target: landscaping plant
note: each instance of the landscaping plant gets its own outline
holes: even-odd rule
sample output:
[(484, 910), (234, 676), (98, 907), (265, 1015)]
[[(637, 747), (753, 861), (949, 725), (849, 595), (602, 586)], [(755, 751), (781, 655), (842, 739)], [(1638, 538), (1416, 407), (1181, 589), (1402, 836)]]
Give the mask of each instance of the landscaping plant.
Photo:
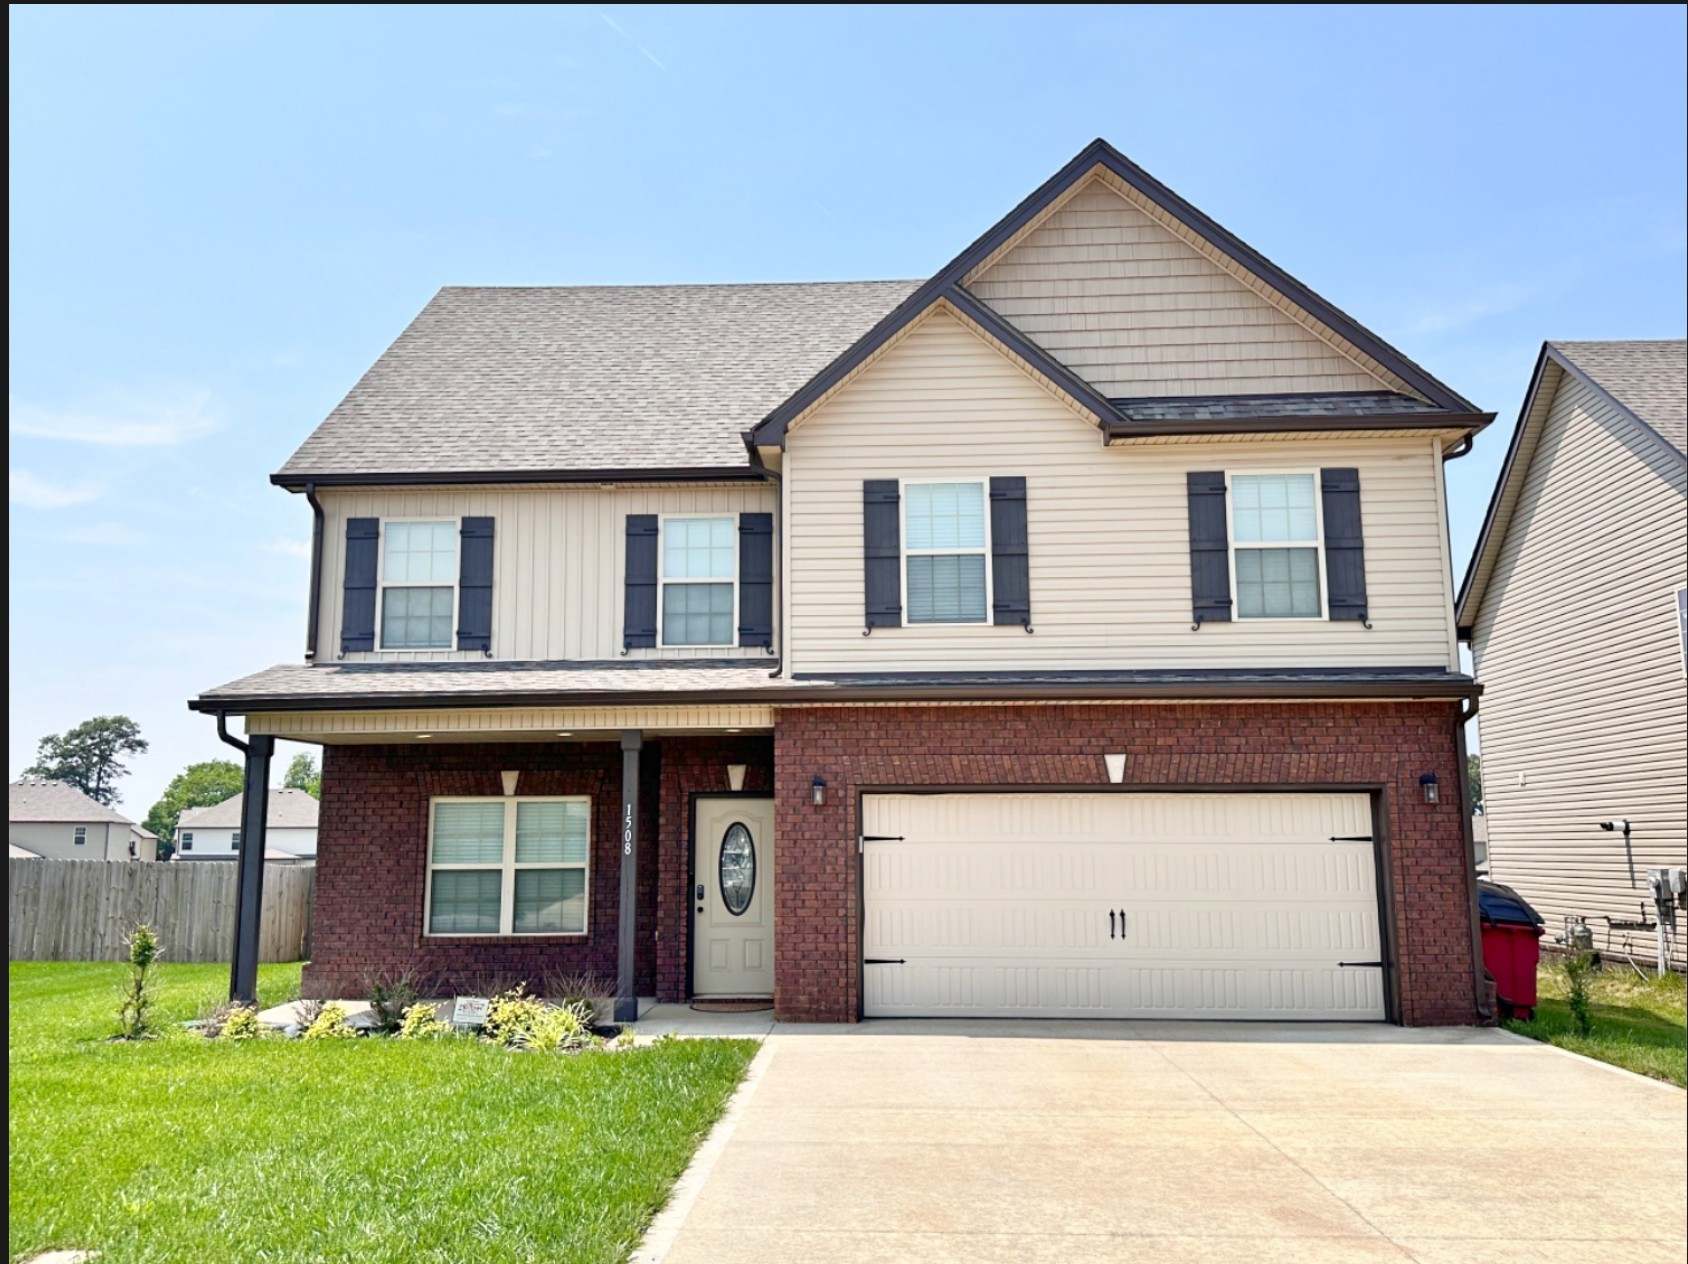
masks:
[(1590, 1036), (1593, 1027), (1590, 1007), (1589, 986), (1594, 964), (1593, 954), (1586, 951), (1574, 951), (1567, 954), (1561, 964), (1566, 984), (1566, 1000), (1575, 1033), (1583, 1037)]
[(450, 1036), (453, 1030), (451, 1025), (438, 1017), (436, 1004), (418, 1002), (410, 1006), (405, 1012), (396, 1034), (399, 1039), (436, 1039)]
[(151, 970), (162, 951), (157, 935), (149, 925), (140, 922), (128, 936), (128, 955), (129, 975), (124, 987), (119, 1009), (117, 1038), (124, 1040), (144, 1039), (152, 1035), (151, 1014), (154, 999), (151, 983)]
[(259, 1020), (256, 1006), (249, 1005), (231, 1004), (225, 1013), (215, 1038), (221, 1041), (239, 1041), (259, 1039), (268, 1033), (267, 1027)]
[(484, 1036), (493, 1042), (508, 1047), (522, 1047), (534, 1030), (547, 1007), (542, 999), (526, 992), (526, 983), (520, 983), (492, 997), (483, 1029)]
[(545, 1053), (574, 1051), (603, 1043), (591, 1032), (589, 1010), (584, 1013), (579, 1005), (544, 1007), (519, 1038), (519, 1047), (532, 1051)]
[(347, 1012), (345, 1007), (334, 1001), (324, 1005), (317, 1017), (303, 1033), (301, 1038), (305, 1040), (356, 1038), (359, 1032), (347, 1022)]
[(393, 1034), (399, 1031), (406, 1013), (420, 999), (415, 977), (410, 971), (395, 973), (382, 973), (370, 978), (369, 985), (370, 1014), (374, 1024), (373, 1030), (382, 1034)]

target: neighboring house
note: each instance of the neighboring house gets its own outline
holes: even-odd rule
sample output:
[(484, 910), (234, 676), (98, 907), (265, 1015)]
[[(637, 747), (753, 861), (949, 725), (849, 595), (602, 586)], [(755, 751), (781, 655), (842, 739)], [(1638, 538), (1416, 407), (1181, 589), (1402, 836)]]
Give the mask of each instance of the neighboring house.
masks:
[[(1609, 920), (1635, 922), (1652, 913), (1647, 870), (1688, 866), (1688, 687), (1685, 683), (1688, 644), (1688, 342), (1669, 341), (1545, 343), (1458, 602), (1459, 622), (1486, 690), (1480, 722), (1491, 875), (1528, 898), (1558, 934), (1568, 917), (1588, 920), (1598, 945), (1656, 959), (1655, 935), (1648, 930), (1609, 930)], [(1686, 964), (1681, 933), (1671, 956), (1678, 966)]]
[(140, 824), (131, 824), (130, 829), (130, 839), (134, 858), (145, 861), (157, 861), (158, 836)]
[[(243, 796), (239, 794), (212, 806), (183, 810), (175, 831), (176, 857), (180, 860), (231, 860), (240, 855)], [(265, 859), (293, 860), (313, 858), (317, 850), (319, 802), (304, 790), (287, 788), (269, 790)]]
[(1474, 946), (1474, 878), (1463, 784), (1462, 709), (1478, 690), (1458, 666), (1442, 469), (1491, 418), (1099, 141), (926, 282), (442, 290), (272, 480), (307, 497), (316, 526), (305, 659), (205, 691), (195, 709), (246, 718), (249, 776), (262, 777), (278, 737), (323, 745), (322, 812), (310, 995), (356, 994), (372, 971), (415, 969), (446, 990), (588, 970), (614, 981), (623, 1018), (639, 996), (771, 997), (781, 1020), (910, 1015), (1257, 1017), (1471, 1023), (1487, 1002)]
[(128, 818), (94, 800), (75, 787), (62, 781), (26, 776), (9, 786), (9, 844), (44, 858), (61, 859), (156, 860), (156, 847), (148, 851), (135, 831), (140, 828)]

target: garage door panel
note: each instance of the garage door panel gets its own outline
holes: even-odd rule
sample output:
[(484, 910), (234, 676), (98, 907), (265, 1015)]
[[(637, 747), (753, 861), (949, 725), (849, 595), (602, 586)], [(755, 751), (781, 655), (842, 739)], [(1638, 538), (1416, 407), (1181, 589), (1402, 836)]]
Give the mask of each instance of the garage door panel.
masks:
[(1340, 968), (1337, 962), (1381, 959), (1375, 867), (1370, 841), (1369, 799), (1362, 795), (1009, 794), (866, 797), (863, 832), (892, 838), (865, 845), (865, 956), (899, 963), (865, 966), (864, 1009), (871, 1016), (950, 1015), (1381, 1018), (1385, 1012), (1381, 968)]

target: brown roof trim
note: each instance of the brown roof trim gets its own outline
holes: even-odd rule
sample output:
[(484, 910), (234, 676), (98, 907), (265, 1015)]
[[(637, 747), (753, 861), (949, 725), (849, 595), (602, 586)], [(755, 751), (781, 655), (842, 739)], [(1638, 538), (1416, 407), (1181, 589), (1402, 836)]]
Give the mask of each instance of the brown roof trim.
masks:
[(1282, 681), (1107, 684), (1070, 682), (1017, 685), (945, 684), (818, 687), (784, 686), (668, 692), (626, 690), (570, 693), (455, 692), (448, 695), (255, 695), (244, 697), (202, 697), (188, 701), (189, 709), (206, 714), (238, 714), (337, 711), (388, 711), (551, 706), (814, 705), (844, 702), (938, 702), (1191, 700), (1196, 701), (1322, 699), (1463, 699), (1480, 695), (1483, 686), (1470, 681)]
[(755, 445), (781, 445), (787, 425), (950, 289), (959, 289), (965, 275), (1018, 232), (1065, 191), (1100, 165), (1209, 241), (1216, 248), (1246, 268), (1444, 409), (1467, 414), (1476, 412), (1473, 404), (1204, 214), (1099, 138), (1090, 144), (833, 361), (759, 423), (752, 432)]
[(604, 483), (681, 483), (737, 481), (765, 481), (769, 474), (748, 464), (740, 466), (712, 467), (651, 467), (510, 471), (474, 471), (312, 474), (274, 473), (269, 482), (297, 493), (313, 482), (317, 488), (348, 487), (483, 484)]
[(1461, 413), (1411, 413), (1389, 416), (1335, 417), (1327, 415), (1299, 417), (1283, 416), (1244, 418), (1176, 420), (1145, 422), (1118, 421), (1104, 424), (1106, 441), (1163, 436), (1292, 432), (1430, 430), (1465, 429), (1474, 434), (1494, 421), (1495, 413)]

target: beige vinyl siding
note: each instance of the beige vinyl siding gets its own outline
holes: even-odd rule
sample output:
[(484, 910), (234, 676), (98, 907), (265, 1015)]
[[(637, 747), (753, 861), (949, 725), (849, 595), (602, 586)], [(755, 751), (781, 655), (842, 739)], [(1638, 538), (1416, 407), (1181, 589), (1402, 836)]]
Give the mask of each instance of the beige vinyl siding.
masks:
[[(1620, 410), (1567, 374), (1556, 389), (1474, 626), (1473, 657), (1486, 690), (1479, 717), (1492, 875), (1523, 893), (1559, 934), (1566, 915), (1582, 915), (1595, 926), (1597, 946), (1607, 944), (1603, 917), (1637, 919), (1649, 868), (1688, 865), (1688, 709), (1674, 600), (1688, 566), (1683, 467)], [(1621, 834), (1599, 830), (1599, 820), (1627, 817), (1632, 825), (1633, 881)], [(1653, 933), (1630, 932), (1637, 956), (1654, 957)], [(1622, 947), (1624, 933), (1613, 933), (1611, 946)], [(1687, 963), (1679, 938), (1675, 960)]]
[(968, 282), (973, 292), (1100, 392), (1111, 397), (1375, 390), (1394, 388), (1292, 317), (1099, 180), (1090, 181), (1018, 243)]
[[(1450, 666), (1452, 627), (1433, 440), (1423, 438), (1104, 448), (1097, 431), (956, 318), (939, 312), (925, 319), (885, 356), (791, 430), (786, 471), (790, 669), (799, 672), (894, 670), (1354, 666)], [(1312, 470), (1323, 465), (1360, 468), (1372, 630), (1355, 623), (1244, 621), (1192, 631), (1186, 472)], [(1016, 626), (912, 626), (863, 634), (862, 481), (880, 478), (981, 478), (1026, 475), (1033, 635)]]
[[(773, 512), (775, 491), (769, 484), (746, 485), (552, 486), (321, 492), (325, 513), (319, 660), (335, 661), (339, 653), (345, 549), (345, 521), (350, 518), (458, 520), (467, 515), (495, 518), (492, 654), (500, 660), (614, 660), (622, 657), (623, 591), (626, 515), (639, 513), (736, 515), (742, 512)], [(479, 661), (481, 652), (452, 650), (349, 653), (344, 661)], [(629, 659), (762, 656), (765, 651), (732, 647), (632, 649)]]
[(128, 860), (129, 824), (120, 822), (97, 821), (81, 823), (87, 831), (85, 844), (77, 846), (74, 840), (75, 822), (10, 822), (8, 832), (9, 842), (27, 849), (44, 858), (61, 859)]

